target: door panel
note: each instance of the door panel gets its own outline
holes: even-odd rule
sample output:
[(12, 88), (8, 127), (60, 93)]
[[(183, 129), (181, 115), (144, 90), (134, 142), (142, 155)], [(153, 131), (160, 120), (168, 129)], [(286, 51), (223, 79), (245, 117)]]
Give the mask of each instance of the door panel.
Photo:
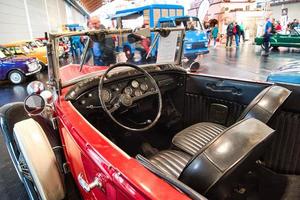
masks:
[(245, 82), (233, 80), (228, 80), (224, 79), (193, 75), (189, 75), (187, 79), (185, 98), (185, 106), (184, 123), (185, 127), (192, 124), (203, 121), (208, 121), (217, 123), (228, 126), (232, 125), (237, 119), (245, 107), (245, 105), (249, 104), (254, 97), (262, 90), (269, 85), (262, 84)]
[[(187, 79), (184, 106), (185, 104), (184, 121), (184, 127), (186, 127), (199, 122), (209, 121), (214, 122), (228, 126), (232, 125), (238, 118), (244, 109), (260, 91), (269, 86), (269, 83), (258, 83), (234, 80), (215, 77), (209, 77), (198, 75), (192, 75), (188, 74)], [(266, 150), (266, 153), (263, 159), (267, 168), (268, 167), (278, 173), (293, 174), (300, 175), (300, 108), (299, 104), (300, 98), (300, 86), (286, 85), (281, 85), (292, 91), (290, 96), (278, 111), (272, 118), (268, 124), (271, 127), (276, 130), (272, 142), (271, 147)]]

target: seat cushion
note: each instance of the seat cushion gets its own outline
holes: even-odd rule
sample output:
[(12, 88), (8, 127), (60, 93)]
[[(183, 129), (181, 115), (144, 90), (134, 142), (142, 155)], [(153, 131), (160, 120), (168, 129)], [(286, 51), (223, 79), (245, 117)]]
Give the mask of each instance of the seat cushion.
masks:
[(172, 141), (173, 144), (180, 149), (191, 155), (194, 155), (206, 145), (219, 135), (222, 131), (226, 129), (226, 127), (215, 123), (206, 122), (202, 122), (193, 125), (181, 131), (175, 135)]
[(192, 156), (189, 155), (183, 152), (178, 151), (174, 150), (166, 150), (160, 152), (149, 159), (152, 164), (154, 165), (164, 173), (171, 176), (178, 178), (180, 174)]

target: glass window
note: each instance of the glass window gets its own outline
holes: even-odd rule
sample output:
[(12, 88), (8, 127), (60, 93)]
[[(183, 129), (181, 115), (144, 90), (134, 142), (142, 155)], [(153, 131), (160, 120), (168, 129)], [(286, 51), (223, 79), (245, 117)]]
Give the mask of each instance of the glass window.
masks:
[(154, 24), (156, 27), (159, 18), (162, 17), (160, 15), (160, 11), (162, 10), (158, 9), (154, 9), (154, 13), (153, 11), (154, 15)]
[(150, 13), (149, 9), (145, 10), (144, 11), (144, 21), (150, 22)]
[(176, 26), (182, 26), (182, 25), (188, 30), (196, 29), (197, 30), (203, 30), (203, 28), (198, 18), (194, 17), (181, 17), (183, 18), (179, 18), (175, 20), (176, 24)]
[(168, 9), (161, 9), (162, 15), (162, 17), (168, 17), (169, 16)]
[(183, 10), (181, 9), (177, 9), (176, 15), (179, 16), (183, 16)]
[(6, 57), (6, 56), (2, 51), (1, 49), (0, 52), (0, 57), (1, 59)]
[(162, 22), (160, 23), (160, 27), (164, 28), (167, 27), (175, 27), (174, 23), (171, 21), (165, 21), (167, 22)]
[(175, 16), (176, 14), (176, 10), (174, 9), (169, 9), (169, 16)]

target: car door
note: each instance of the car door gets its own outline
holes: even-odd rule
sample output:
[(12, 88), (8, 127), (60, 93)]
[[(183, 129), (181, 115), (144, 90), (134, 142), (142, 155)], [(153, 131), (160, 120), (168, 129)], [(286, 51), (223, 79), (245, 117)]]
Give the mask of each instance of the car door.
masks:
[[(195, 74), (187, 74), (186, 88), (184, 96), (184, 102), (185, 108), (184, 117), (184, 127), (186, 127), (196, 123), (206, 121), (218, 123), (228, 127), (236, 121), (244, 109), (259, 92), (270, 85), (270, 83), (262, 83), (236, 80), (225, 78), (206, 76)], [(293, 91), (287, 100), (276, 114), (268, 123), (272, 128), (276, 130), (276, 134), (273, 138), (272, 143), (265, 156), (265, 165), (279, 173), (296, 174), (300, 174), (300, 161), (298, 153), (300, 152), (300, 145), (299, 147), (300, 139), (299, 133), (300, 127), (300, 109), (298, 104), (300, 97), (300, 86), (290, 85), (281, 85)]]

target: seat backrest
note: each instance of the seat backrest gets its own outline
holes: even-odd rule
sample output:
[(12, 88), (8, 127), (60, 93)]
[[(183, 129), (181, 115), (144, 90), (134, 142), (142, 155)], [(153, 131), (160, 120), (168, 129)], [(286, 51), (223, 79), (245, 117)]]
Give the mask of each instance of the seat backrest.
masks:
[(186, 184), (198, 192), (206, 195), (207, 197), (212, 198), (224, 199), (229, 195), (232, 188), (232, 185), (240, 175), (245, 173), (248, 171), (263, 152), (267, 140), (272, 134), (275, 131), (257, 119), (251, 118), (249, 119), (245, 119), (236, 123), (222, 132), (220, 136), (191, 159), (182, 172), (179, 177), (179, 180)]
[(255, 118), (263, 122), (263, 123), (267, 123), (276, 111), (284, 102), (288, 97), (290, 95), (291, 91), (283, 87), (274, 85), (266, 88), (257, 95), (250, 103), (243, 112), (237, 121), (239, 121), (243, 119), (251, 118)]

